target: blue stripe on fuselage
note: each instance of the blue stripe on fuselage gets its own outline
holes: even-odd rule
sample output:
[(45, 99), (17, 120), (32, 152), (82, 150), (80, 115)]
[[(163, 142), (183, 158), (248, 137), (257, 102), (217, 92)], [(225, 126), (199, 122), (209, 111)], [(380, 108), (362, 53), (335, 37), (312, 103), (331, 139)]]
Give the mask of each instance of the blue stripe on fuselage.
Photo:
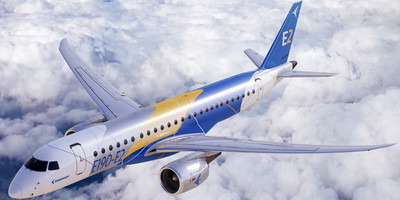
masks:
[[(232, 116), (240, 112), (240, 109), (242, 101), (242, 94), (245, 93), (245, 87), (234, 90), (221, 96), (219, 94), (237, 86), (248, 82), (256, 71), (251, 71), (236, 75), (200, 88), (204, 91), (198, 96), (190, 108), (188, 113), (192, 115), (191, 120), (187, 118), (176, 134), (164, 138), (161, 140), (178, 135), (194, 133), (207, 133), (215, 124)], [(160, 156), (165, 157), (175, 154), (176, 153), (156, 154), (145, 157), (144, 155), (148, 148), (160, 141), (156, 141), (140, 149), (128, 156), (124, 160), (124, 164), (133, 164), (143, 162), (160, 158)], [(213, 95), (218, 95), (218, 98), (210, 99), (200, 104), (196, 104), (196, 102), (201, 101)], [(229, 103), (227, 106), (224, 102), (229, 99)], [(193, 115), (196, 112), (197, 114), (196, 120)], [(216, 104), (218, 104), (218, 109), (214, 108)], [(201, 109), (204, 114), (199, 114)], [(219, 106), (222, 100), (223, 106)], [(232, 96), (234, 99), (233, 103), (231, 100)], [(210, 110), (212, 104), (214, 109)], [(206, 112), (206, 108), (208, 108), (209, 112)], [(239, 96), (239, 100), (237, 100), (237, 96)]]
[[(203, 91), (196, 99), (194, 104), (189, 110), (189, 114), (193, 115), (196, 111), (197, 115), (196, 120), (193, 116), (190, 120), (188, 118), (176, 134), (177, 135), (192, 133), (200, 133), (202, 132), (207, 133), (213, 126), (219, 122), (232, 116), (240, 112), (240, 108), (242, 101), (242, 95), (244, 92), (245, 88), (239, 88), (223, 95), (223, 96), (218, 95), (218, 98), (210, 99), (200, 104), (195, 103), (211, 96), (216, 95), (236, 86), (243, 84), (248, 82), (255, 72), (253, 71), (239, 74), (203, 87), (198, 89), (202, 89)], [(229, 103), (227, 106), (224, 102), (228, 99)], [(223, 102), (223, 106), (221, 108), (220, 103)], [(232, 97), (234, 98), (234, 102), (231, 101)], [(203, 114), (199, 114), (202, 109)], [(218, 104), (217, 110), (215, 105)], [(239, 96), (239, 100), (237, 100), (237, 96)], [(215, 107), (211, 110), (211, 106)], [(208, 108), (208, 112), (206, 112), (206, 108)]]

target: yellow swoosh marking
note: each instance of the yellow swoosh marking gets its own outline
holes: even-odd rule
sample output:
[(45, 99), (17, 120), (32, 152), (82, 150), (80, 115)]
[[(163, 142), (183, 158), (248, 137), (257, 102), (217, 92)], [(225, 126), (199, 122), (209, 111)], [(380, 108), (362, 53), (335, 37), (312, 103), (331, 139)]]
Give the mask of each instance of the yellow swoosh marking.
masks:
[[(145, 126), (143, 127), (142, 132), (144, 136), (143, 138), (137, 138), (135, 142), (124, 157), (125, 158), (139, 149), (149, 144), (171, 135), (176, 133), (179, 129), (183, 123), (181, 121), (181, 117), (186, 117), (188, 113), (190, 106), (194, 101), (204, 90), (197, 90), (195, 91), (189, 92), (155, 104), (148, 107), (156, 107), (156, 109), (151, 115)], [(150, 130), (151, 134), (150, 136), (147, 136), (147, 130)], [(161, 125), (164, 125), (164, 130), (159, 129)], [(168, 128), (167, 123), (170, 122), (172, 126)], [(157, 133), (154, 133), (154, 128), (157, 128)], [(178, 121), (177, 125), (174, 124), (174, 120)]]

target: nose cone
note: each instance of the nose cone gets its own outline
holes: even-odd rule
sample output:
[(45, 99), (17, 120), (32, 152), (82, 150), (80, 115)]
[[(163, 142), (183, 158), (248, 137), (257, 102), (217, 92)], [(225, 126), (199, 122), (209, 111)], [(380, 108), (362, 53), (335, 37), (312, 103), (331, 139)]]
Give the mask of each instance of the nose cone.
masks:
[(23, 195), (22, 190), (20, 186), (14, 183), (11, 183), (8, 191), (8, 195), (13, 198), (19, 199), (20, 198), (24, 198)]

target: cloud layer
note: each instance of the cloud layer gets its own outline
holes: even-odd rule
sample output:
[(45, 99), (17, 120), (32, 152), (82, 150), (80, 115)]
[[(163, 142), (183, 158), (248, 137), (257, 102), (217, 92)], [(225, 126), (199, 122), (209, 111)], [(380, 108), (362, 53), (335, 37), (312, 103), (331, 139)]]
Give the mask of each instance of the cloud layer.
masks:
[[(66, 37), (81, 56), (112, 84), (143, 105), (148, 105), (244, 71), (256, 69), (243, 53), (244, 49), (251, 48), (265, 55), (291, 5), (292, 1), (232, 1), (228, 3), (209, 1), (88, 1), (18, 0), (13, 1), (0, 1), (0, 126), (0, 175), (1, 199), (7, 198), (7, 189), (12, 177), (27, 158), (40, 146), (63, 135), (68, 128), (100, 113), (68, 68), (58, 50), (60, 40)], [(331, 79), (296, 79), (284, 80), (256, 105), (244, 112), (217, 125), (209, 134), (280, 142), (352, 145), (400, 142), (397, 125), (400, 120), (400, 84), (398, 80), (400, 57), (400, 27), (398, 23), (400, 2), (392, 1), (377, 2), (372, 0), (323, 2), (311, 0), (303, 3), (290, 58), (298, 61), (297, 70), (326, 71), (340, 73)], [(139, 164), (100, 174), (89, 180), (38, 198), (45, 199), (282, 199), (395, 199), (400, 189), (400, 147), (395, 147), (369, 152), (346, 154), (306, 155), (274, 155), (225, 153), (210, 165), (210, 176), (202, 186), (178, 196), (171, 196), (162, 191), (157, 179), (158, 169), (183, 155), (178, 155), (154, 162)]]

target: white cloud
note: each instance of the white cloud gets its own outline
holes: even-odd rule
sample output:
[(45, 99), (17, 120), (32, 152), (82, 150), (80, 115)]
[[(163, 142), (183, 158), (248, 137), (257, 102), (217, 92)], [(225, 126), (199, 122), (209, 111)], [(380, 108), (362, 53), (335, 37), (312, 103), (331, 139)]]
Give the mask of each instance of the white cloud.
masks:
[[(19, 0), (0, 2), (0, 137), (0, 158), (12, 159), (21, 162), (41, 145), (61, 136), (67, 128), (100, 113), (72, 74), (58, 51), (59, 41), (66, 36), (82, 57), (110, 82), (143, 105), (148, 105), (235, 74), (255, 68), (242, 52), (245, 48), (252, 48), (265, 55), (292, 2), (288, 1), (236, 1), (226, 2), (202, 1), (63, 1), (41, 0), (29, 1)], [(281, 142), (354, 145), (399, 142), (397, 123), (400, 119), (400, 85), (398, 79), (400, 58), (399, 17), (399, 2), (393, 1), (307, 1), (303, 4), (290, 58), (299, 62), (296, 69), (338, 72), (336, 77), (324, 79), (286, 79), (258, 103), (248, 110), (217, 125), (210, 134)], [(396, 146), (390, 148), (366, 153), (313, 155), (294, 155), (224, 154), (210, 165), (210, 177), (203, 185), (182, 195), (170, 196), (161, 190), (157, 179), (158, 169), (180, 156), (175, 156), (158, 161), (129, 166), (108, 175), (100, 182), (93, 182), (80, 188), (70, 187), (38, 198), (47, 199), (139, 198), (144, 199), (256, 199), (393, 199), (399, 188), (400, 147)]]

